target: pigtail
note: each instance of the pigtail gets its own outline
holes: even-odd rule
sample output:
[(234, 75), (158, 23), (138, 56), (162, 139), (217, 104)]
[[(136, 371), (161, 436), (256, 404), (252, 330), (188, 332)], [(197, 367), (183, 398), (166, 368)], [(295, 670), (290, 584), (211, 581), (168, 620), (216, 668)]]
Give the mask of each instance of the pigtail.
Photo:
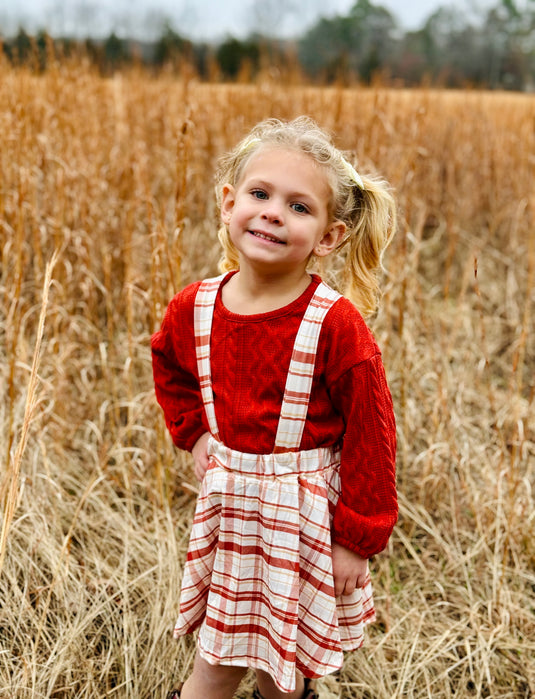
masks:
[(345, 248), (344, 285), (344, 294), (353, 301), (364, 317), (371, 316), (377, 309), (380, 293), (378, 276), (382, 268), (383, 255), (394, 234), (396, 226), (396, 204), (387, 183), (381, 179), (362, 176), (362, 188), (356, 185), (352, 187), (344, 218), (347, 226), (347, 232), (339, 249)]

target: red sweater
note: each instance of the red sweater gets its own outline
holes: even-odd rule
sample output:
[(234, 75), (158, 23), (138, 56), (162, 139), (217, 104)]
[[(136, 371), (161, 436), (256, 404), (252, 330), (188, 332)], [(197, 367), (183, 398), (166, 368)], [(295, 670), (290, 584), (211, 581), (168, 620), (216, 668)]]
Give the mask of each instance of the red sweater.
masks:
[[(326, 315), (320, 335), (308, 414), (300, 449), (304, 450), (337, 445), (341, 447), (341, 495), (333, 518), (333, 539), (367, 559), (385, 547), (397, 518), (395, 475), (396, 432), (392, 403), (378, 347), (360, 314), (346, 298), (340, 298)], [(297, 300), (282, 308), (267, 313), (243, 316), (228, 311), (222, 304), (220, 288), (215, 305), (211, 341), (211, 364), (215, 411), (221, 439), (229, 448), (248, 453), (272, 453), (291, 354), (300, 322), (320, 279), (314, 274), (312, 283)], [(193, 321), (195, 296), (199, 286), (198, 281), (177, 294), (169, 304), (161, 329), (152, 338), (153, 371), (157, 398), (163, 410), (167, 426), (177, 447), (190, 451), (197, 440), (208, 428), (199, 388)]]

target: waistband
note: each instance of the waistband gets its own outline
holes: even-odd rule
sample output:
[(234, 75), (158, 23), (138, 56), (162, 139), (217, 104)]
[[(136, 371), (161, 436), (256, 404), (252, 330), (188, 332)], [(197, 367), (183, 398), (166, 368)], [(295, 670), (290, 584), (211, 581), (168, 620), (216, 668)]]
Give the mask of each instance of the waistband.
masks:
[(213, 457), (222, 468), (234, 472), (256, 476), (275, 477), (293, 475), (309, 474), (331, 468), (339, 464), (339, 451), (330, 447), (324, 447), (303, 451), (263, 454), (250, 454), (231, 449), (210, 435), (207, 446), (208, 456)]

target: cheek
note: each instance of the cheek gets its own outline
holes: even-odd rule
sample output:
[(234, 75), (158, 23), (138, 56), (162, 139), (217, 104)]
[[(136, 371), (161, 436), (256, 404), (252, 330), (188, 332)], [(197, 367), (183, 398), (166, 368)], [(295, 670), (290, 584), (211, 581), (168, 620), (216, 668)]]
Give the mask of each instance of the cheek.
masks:
[(238, 226), (244, 226), (251, 217), (251, 213), (248, 207), (243, 205), (235, 207), (231, 219), (232, 224)]
[(239, 211), (234, 211), (227, 225), (227, 230), (228, 228), (230, 238), (234, 241), (238, 240), (241, 236), (243, 232), (247, 227), (246, 222), (241, 215)]

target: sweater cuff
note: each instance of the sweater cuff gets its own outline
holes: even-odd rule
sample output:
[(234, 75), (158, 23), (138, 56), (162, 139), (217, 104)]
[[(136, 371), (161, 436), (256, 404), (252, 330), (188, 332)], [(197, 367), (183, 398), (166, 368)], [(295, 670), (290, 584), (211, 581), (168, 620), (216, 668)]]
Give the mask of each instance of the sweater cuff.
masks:
[(189, 434), (187, 439), (183, 441), (179, 444), (175, 443), (176, 446), (186, 451), (191, 452), (196, 443), (200, 437), (208, 431), (204, 425), (201, 425), (198, 429), (194, 431)]
[(397, 520), (397, 513), (390, 515), (378, 515), (371, 517), (366, 517), (350, 509), (340, 499), (337, 504), (332, 522), (332, 537), (335, 542), (353, 551), (362, 557), (367, 559), (377, 554), (385, 548)]

